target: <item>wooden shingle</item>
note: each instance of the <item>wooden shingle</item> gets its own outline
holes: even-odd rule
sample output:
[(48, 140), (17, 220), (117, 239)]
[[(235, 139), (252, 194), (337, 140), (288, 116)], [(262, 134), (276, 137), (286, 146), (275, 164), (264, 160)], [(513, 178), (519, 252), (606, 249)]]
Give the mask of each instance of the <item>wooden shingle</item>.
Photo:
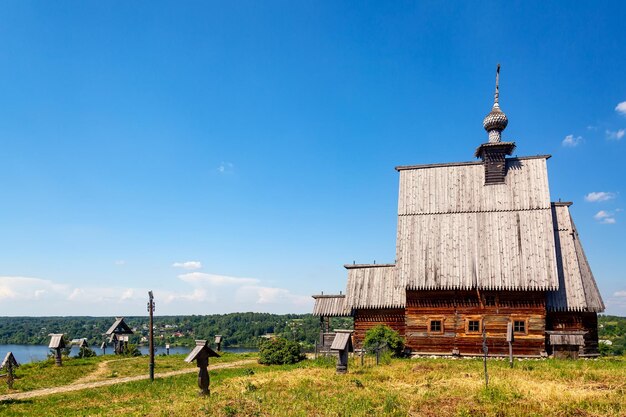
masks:
[(313, 312), (313, 316), (328, 317), (344, 317), (351, 316), (352, 312), (350, 307), (346, 305), (345, 295), (313, 295), (312, 297), (315, 301)]
[(548, 292), (547, 309), (553, 311), (583, 311), (600, 312), (604, 311), (605, 307), (580, 241), (578, 234), (570, 214), (569, 207), (572, 203), (553, 203), (552, 208), (554, 223), (554, 232), (556, 244), (557, 267), (559, 279), (559, 290)]

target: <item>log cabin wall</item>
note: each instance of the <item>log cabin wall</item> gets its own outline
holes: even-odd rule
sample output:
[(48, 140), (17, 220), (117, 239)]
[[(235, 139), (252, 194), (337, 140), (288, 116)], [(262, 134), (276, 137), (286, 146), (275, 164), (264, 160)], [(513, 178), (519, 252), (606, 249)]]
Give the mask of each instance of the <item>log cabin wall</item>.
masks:
[(405, 308), (396, 308), (394, 309), (355, 309), (354, 316), (354, 331), (353, 335), (355, 346), (360, 349), (365, 336), (366, 331), (378, 325), (386, 325), (397, 331), (403, 337), (405, 333)]
[[(427, 353), (450, 354), (457, 352), (463, 355), (478, 355), (482, 353), (482, 324), (486, 328), (489, 354), (508, 354), (508, 344), (506, 340), (507, 322), (523, 322), (524, 330), (516, 332), (513, 347), (514, 355), (525, 356), (539, 356), (545, 349), (545, 325), (546, 321), (545, 292), (519, 291), (493, 292), (483, 292), (461, 291), (407, 291), (407, 297), (405, 338), (407, 347), (416, 353)], [(470, 329), (470, 321), (479, 322), (478, 328)], [(439, 331), (436, 324), (431, 328), (432, 321), (442, 321)]]
[[(546, 320), (546, 330), (578, 331), (582, 330), (588, 332), (584, 335), (585, 345), (582, 352), (585, 355), (595, 356), (599, 354), (598, 337), (598, 326), (597, 313), (593, 312), (548, 312)], [(548, 345), (548, 352), (551, 353), (551, 347)]]

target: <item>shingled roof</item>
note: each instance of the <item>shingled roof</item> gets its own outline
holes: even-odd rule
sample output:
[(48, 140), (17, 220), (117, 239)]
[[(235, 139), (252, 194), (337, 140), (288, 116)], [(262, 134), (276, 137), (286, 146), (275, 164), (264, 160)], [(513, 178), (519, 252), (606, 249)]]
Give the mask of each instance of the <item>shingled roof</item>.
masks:
[(345, 300), (340, 296), (317, 296), (313, 314), (331, 316), (346, 315), (356, 308), (401, 308), (406, 305), (406, 289), (419, 290), (473, 289), (549, 291), (548, 309), (558, 311), (604, 311), (604, 305), (569, 213), (569, 203), (550, 203), (546, 161), (550, 156), (508, 158), (505, 184), (485, 185), (483, 164), (474, 162), (397, 167), (400, 175), (396, 264), (346, 265), (348, 279)]
[(406, 303), (406, 296), (405, 285), (399, 281), (396, 265), (392, 264), (375, 264), (371, 265), (344, 265), (348, 272), (347, 294), (346, 305), (352, 308), (396, 308), (403, 307)]
[(342, 317), (351, 316), (353, 310), (345, 304), (345, 295), (321, 295), (315, 295), (311, 296), (315, 299), (313, 313), (314, 316), (329, 317)]
[(583, 311), (600, 312), (604, 311), (605, 307), (597, 286), (592, 272), (579, 239), (578, 234), (569, 211), (570, 203), (553, 203), (552, 208), (554, 223), (554, 232), (556, 244), (557, 266), (559, 281), (559, 290), (548, 293), (547, 304), (548, 310), (557, 311)]
[(397, 264), (400, 283), (411, 289), (461, 289), (554, 290), (558, 288), (558, 280), (546, 161), (549, 156), (510, 158), (506, 160), (507, 170), (505, 184), (485, 185), (485, 175), (482, 163), (443, 164), (422, 166), (398, 167), (400, 174), (397, 245)]
[(123, 317), (116, 317), (116, 319), (112, 326), (109, 328), (105, 334), (110, 336), (111, 335), (115, 334), (119, 335), (124, 334), (133, 334), (133, 332), (130, 328), (125, 322)]

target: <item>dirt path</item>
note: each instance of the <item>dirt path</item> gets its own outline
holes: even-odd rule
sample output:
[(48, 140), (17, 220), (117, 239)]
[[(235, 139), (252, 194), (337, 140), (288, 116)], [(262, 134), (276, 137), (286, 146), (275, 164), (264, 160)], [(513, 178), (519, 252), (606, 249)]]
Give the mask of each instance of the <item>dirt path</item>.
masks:
[(108, 363), (119, 361), (117, 360), (108, 360), (99, 363), (95, 371), (77, 380), (72, 382), (71, 385), (79, 385), (93, 381), (98, 380), (102, 376), (106, 374), (108, 370)]
[[(0, 401), (13, 400), (18, 400), (54, 394), (113, 385), (123, 383), (149, 379), (149, 375), (138, 375), (136, 376), (119, 378), (119, 379), (82, 383), (78, 383), (57, 387), (41, 389), (25, 392), (1, 395)], [(254, 360), (243, 360), (230, 363), (210, 366), (208, 371), (238, 366), (257, 362)], [(157, 374), (156, 373), (155, 378), (163, 378), (178, 375), (197, 372), (197, 368), (189, 368), (180, 370)], [(91, 374), (84, 378), (93, 377), (100, 369), (100, 365), (99, 368)], [(101, 362), (102, 369), (106, 370), (105, 362)]]

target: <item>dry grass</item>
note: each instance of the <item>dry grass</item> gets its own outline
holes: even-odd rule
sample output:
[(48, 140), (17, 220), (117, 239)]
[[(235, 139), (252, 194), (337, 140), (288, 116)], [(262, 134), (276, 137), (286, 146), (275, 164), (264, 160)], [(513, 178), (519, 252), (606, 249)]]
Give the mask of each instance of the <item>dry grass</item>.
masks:
[(270, 367), (256, 365), (239, 369), (226, 369), (211, 372), (211, 398), (197, 398), (195, 375), (182, 375), (153, 382), (135, 382), (101, 389), (35, 399), (30, 403), (0, 404), (0, 415), (103, 415), (108, 414), (156, 416), (352, 416), (552, 416), (558, 417), (583, 416), (626, 416), (626, 360), (570, 361), (518, 361), (512, 371), (504, 361), (489, 361), (490, 387), (485, 389), (481, 360), (418, 359), (414, 360), (395, 360), (388, 366), (351, 368), (349, 374), (337, 375), (332, 365), (308, 361), (301, 365)]

